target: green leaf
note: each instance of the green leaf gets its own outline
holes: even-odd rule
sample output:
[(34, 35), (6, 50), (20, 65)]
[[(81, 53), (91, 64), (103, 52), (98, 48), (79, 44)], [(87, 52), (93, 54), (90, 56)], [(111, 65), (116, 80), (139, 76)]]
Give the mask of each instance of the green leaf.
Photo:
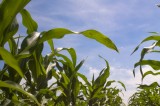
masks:
[(5, 87), (9, 88), (14, 89), (26, 95), (35, 101), (38, 106), (40, 106), (40, 104), (35, 97), (31, 94), (22, 89), (19, 85), (11, 81), (0, 81), (0, 87)]
[(148, 33), (155, 34), (160, 34), (157, 32), (150, 32)]
[(19, 27), (16, 17), (11, 24), (6, 28), (5, 33), (4, 35), (6, 36), (4, 38), (2, 44), (3, 45), (11, 38), (17, 33)]
[(116, 81), (114, 80), (110, 81), (107, 81), (106, 86), (105, 88), (109, 86)]
[(64, 35), (69, 34), (75, 34), (73, 32), (67, 29), (63, 28), (57, 28), (50, 30), (46, 32), (40, 33), (43, 35), (39, 42), (40, 43), (44, 42), (48, 40), (55, 39), (53, 38), (58, 39), (65, 37), (64, 36)]
[(56, 54), (56, 56), (61, 57), (65, 60), (68, 66), (69, 66), (72, 72), (74, 69), (74, 67), (71, 60), (66, 56), (62, 54)]
[(151, 83), (153, 84), (147, 85), (141, 85), (137, 88), (144, 89), (151, 89), (156, 87), (160, 85), (156, 82)]
[(10, 48), (11, 54), (16, 55), (18, 47), (17, 46), (19, 45), (17, 45), (15, 40), (12, 38), (8, 40), (8, 43)]
[[(100, 95), (103, 88), (103, 86), (100, 86), (96, 88), (95, 87), (91, 95), (91, 99), (95, 99), (96, 98), (101, 99), (102, 97)], [(105, 94), (104, 95), (105, 97)]]
[(54, 51), (54, 44), (52, 40), (49, 40), (47, 41), (49, 45), (51, 50), (52, 50), (53, 53)]
[(86, 37), (93, 39), (109, 48), (117, 51), (118, 53), (118, 50), (114, 43), (107, 37), (102, 34), (99, 32), (95, 30), (88, 30), (80, 32), (74, 32), (64, 28), (57, 28), (44, 32), (40, 33), (43, 35), (39, 42), (40, 43), (41, 43), (48, 40), (53, 39), (58, 39), (62, 38), (67, 34), (81, 34), (85, 36)]
[(56, 50), (55, 48), (55, 53), (57, 53), (63, 50), (67, 50), (71, 57), (74, 67), (76, 66), (76, 64), (77, 58), (76, 53), (74, 49), (75, 48), (57, 48)]
[(23, 25), (27, 28), (27, 34), (30, 34), (36, 31), (37, 31), (38, 25), (37, 24), (32, 18), (29, 12), (25, 9), (24, 9), (20, 12), (22, 16), (22, 21)]
[(77, 98), (77, 97), (80, 91), (80, 83), (78, 79), (76, 78), (74, 78), (72, 82), (72, 90), (73, 94), (72, 98), (74, 101), (75, 103)]
[(74, 66), (76, 66), (77, 57), (76, 54), (75, 50), (72, 48), (68, 48), (67, 50), (71, 56), (73, 63)]
[(78, 71), (81, 67), (85, 61), (86, 60), (82, 60), (75, 68), (75, 71)]
[(16, 70), (18, 74), (22, 77), (24, 77), (23, 73), (19, 66), (18, 61), (14, 58), (12, 54), (11, 54), (6, 50), (4, 48), (0, 47), (0, 54), (3, 59), (5, 62), (7, 64), (11, 67)]
[(81, 79), (82, 77), (83, 82), (84, 80), (85, 82), (86, 83), (88, 88), (89, 88), (90, 91), (92, 91), (92, 89), (91, 85), (87, 79), (86, 76), (80, 73), (77, 73), (77, 74)]
[(27, 36), (23, 41), (21, 45), (21, 48), (20, 55), (24, 54), (28, 54), (32, 53), (35, 49), (31, 49), (35, 47), (36, 47), (37, 43), (38, 45), (38, 40), (40, 36), (40, 33), (36, 32), (33, 32), (33, 33)]
[(146, 38), (134, 49), (134, 50), (131, 54), (131, 55), (136, 51), (138, 50), (140, 45), (145, 42), (148, 41), (152, 40), (159, 41), (160, 40), (160, 36), (150, 36)]
[(66, 76), (67, 75), (61, 72), (60, 73), (62, 76), (63, 80), (66, 86), (68, 83), (69, 85), (70, 79)]
[(160, 74), (160, 72), (157, 72), (155, 73), (151, 71), (147, 71), (147, 73), (146, 71), (142, 77), (143, 80), (147, 75), (151, 75), (150, 74), (155, 76)]
[(82, 34), (87, 37), (95, 40), (109, 48), (117, 51), (118, 53), (118, 50), (114, 43), (107, 37), (102, 34), (99, 32), (95, 30), (85, 30), (87, 31), (83, 31), (79, 33)]
[(0, 20), (0, 45), (2, 42), (2, 40), (6, 37), (2, 34), (4, 34), (4, 32), (6, 29), (12, 22), (17, 14), (24, 8), (26, 4), (30, 2), (30, 0), (15, 0), (17, 1), (13, 0), (3, 0), (1, 4), (0, 5), (0, 17), (1, 15)]
[(106, 81), (110, 74), (109, 70), (110, 70), (109, 64), (108, 64), (107, 60), (106, 60), (102, 57), (100, 55), (101, 58), (105, 60), (106, 64), (106, 68), (103, 69), (100, 73), (96, 80), (95, 80), (93, 85), (94, 87), (93, 86), (94, 89), (101, 86), (105, 86), (103, 85), (107, 82)]
[(147, 65), (151, 66), (154, 70), (160, 70), (160, 61), (152, 60), (142, 60), (142, 61), (135, 63), (134, 68), (135, 68), (140, 65)]
[(124, 84), (125, 83), (123, 83), (120, 81), (117, 82), (121, 84), (121, 85), (125, 90), (126, 92), (126, 88)]

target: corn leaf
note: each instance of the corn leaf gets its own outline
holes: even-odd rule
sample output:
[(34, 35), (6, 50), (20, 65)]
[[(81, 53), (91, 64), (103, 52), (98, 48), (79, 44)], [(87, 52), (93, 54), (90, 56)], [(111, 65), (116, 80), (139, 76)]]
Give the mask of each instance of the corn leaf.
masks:
[(18, 74), (22, 77), (24, 77), (23, 73), (19, 66), (18, 61), (14, 58), (15, 57), (11, 54), (5, 49), (1, 47), (0, 48), (0, 54), (3, 59), (5, 62), (7, 64), (11, 67), (16, 70)]
[(67, 34), (81, 34), (88, 38), (93, 39), (109, 48), (117, 51), (118, 53), (118, 50), (114, 43), (107, 37), (102, 34), (99, 32), (95, 30), (88, 30), (80, 32), (74, 32), (64, 28), (57, 28), (44, 32), (40, 33), (43, 35), (39, 42), (40, 43), (41, 43), (48, 40), (53, 39), (58, 39), (62, 38)]
[(140, 65), (147, 65), (151, 66), (154, 70), (160, 70), (160, 65), (159, 67), (160, 61), (152, 60), (142, 60), (142, 61), (135, 63), (134, 68), (135, 68)]
[(38, 25), (37, 24), (32, 18), (29, 12), (25, 9), (22, 9), (24, 10), (20, 10), (22, 11), (20, 12), (22, 16), (22, 21), (23, 25), (27, 28), (27, 34), (30, 34), (36, 31), (37, 31)]
[(17, 1), (13, 0), (3, 0), (1, 4), (0, 5), (0, 17), (1, 15), (0, 20), (0, 45), (2, 42), (2, 40), (6, 37), (2, 34), (4, 34), (4, 32), (6, 29), (12, 22), (15, 17), (26, 5), (26, 4), (30, 2), (30, 0), (15, 0)]
[(21, 86), (20, 86), (17, 84), (11, 81), (0, 81), (0, 87), (5, 87), (9, 88), (14, 89), (26, 95), (35, 101), (38, 106), (40, 106), (40, 104), (35, 97), (31, 94), (22, 89)]
[(142, 77), (143, 80), (147, 75), (151, 75), (150, 74), (155, 76), (160, 74), (160, 72), (157, 72), (155, 73), (151, 71), (147, 71), (147, 73), (146, 71)]

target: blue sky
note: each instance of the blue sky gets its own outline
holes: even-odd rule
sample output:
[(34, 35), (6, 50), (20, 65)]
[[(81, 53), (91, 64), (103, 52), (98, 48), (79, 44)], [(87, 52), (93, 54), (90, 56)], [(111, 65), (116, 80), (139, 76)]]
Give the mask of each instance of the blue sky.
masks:
[[(67, 28), (74, 31), (81, 31), (89, 29), (94, 29), (99, 31), (105, 35), (112, 39), (112, 40), (117, 46), (120, 52), (121, 53), (117, 53), (107, 48), (93, 40), (86, 38), (81, 35), (73, 35), (67, 36), (60, 40), (55, 40), (55, 47), (73, 47), (77, 51), (78, 61), (88, 57), (81, 71), (84, 74), (90, 79), (93, 73), (98, 76), (99, 71), (105, 66), (105, 62), (98, 57), (99, 54), (109, 61), (111, 68), (111, 75), (110, 79), (120, 80), (120, 81), (124, 82), (127, 87), (124, 98), (125, 102), (127, 101), (128, 97), (136, 91), (136, 87), (140, 82), (140, 75), (137, 68), (136, 78), (133, 77), (132, 71), (134, 64), (139, 59), (140, 51), (136, 52), (134, 55), (130, 56), (131, 53), (134, 49), (145, 37), (149, 36), (149, 32), (155, 31), (160, 33), (160, 21), (159, 23), (160, 15), (160, 9), (154, 4), (160, 3), (160, 0), (32, 0), (26, 7), (29, 11), (34, 19), (36, 20), (39, 25), (39, 32), (50, 29), (54, 28), (59, 27)], [(150, 76), (143, 82), (148, 83), (158, 79)], [(45, 52), (46, 54), (50, 52), (49, 48), (46, 46)], [(149, 43), (141, 47), (151, 45)], [(150, 67), (143, 67), (146, 69), (150, 69)], [(23, 27), (21, 30), (24, 31)]]
[[(73, 47), (77, 51), (78, 59), (81, 60), (88, 57), (85, 64), (81, 70), (82, 73), (86, 75), (90, 79), (93, 73), (97, 76), (99, 72), (106, 64), (97, 56), (100, 55), (105, 58), (109, 61), (111, 68), (111, 74), (110, 79), (120, 80), (120, 81), (124, 82), (127, 87), (127, 91), (125, 92), (124, 99), (127, 103), (128, 97), (136, 91), (137, 84), (140, 84), (140, 78), (141, 78), (137, 68), (136, 78), (133, 77), (132, 71), (134, 64), (139, 59), (140, 51), (131, 56), (130, 55), (134, 49), (145, 37), (149, 36), (149, 32), (155, 31), (160, 33), (160, 21), (159, 23), (160, 15), (160, 9), (155, 4), (159, 3), (160, 1), (156, 0), (95, 0), (46, 0), (32, 0), (26, 8), (30, 11), (34, 19), (38, 22), (39, 26), (39, 31), (49, 30), (53, 28), (60, 27), (67, 28), (74, 31), (81, 31), (89, 29), (94, 29), (99, 31), (105, 35), (112, 39), (119, 49), (120, 53), (117, 53), (107, 48), (93, 40), (91, 40), (80, 35), (73, 35), (67, 36), (60, 40), (55, 40), (55, 47)], [(154, 77), (150, 76), (145, 79), (144, 83), (148, 84), (158, 79)], [(49, 53), (50, 51), (46, 45), (46, 53)], [(141, 47), (151, 45), (149, 43)], [(143, 67), (147, 70), (151, 67)]]

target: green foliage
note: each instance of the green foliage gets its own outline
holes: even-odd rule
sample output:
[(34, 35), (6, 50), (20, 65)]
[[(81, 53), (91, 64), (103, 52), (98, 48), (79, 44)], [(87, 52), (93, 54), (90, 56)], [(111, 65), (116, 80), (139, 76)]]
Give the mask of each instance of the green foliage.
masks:
[[(82, 78), (85, 83), (86, 84), (82, 84), (82, 94), (86, 97), (80, 96), (84, 98), (81, 99), (84, 100), (87, 102), (87, 105), (92, 106), (105, 106), (107, 105), (112, 106), (116, 104), (116, 106), (118, 106), (123, 105), (122, 98), (121, 99), (120, 94), (122, 90), (119, 89), (115, 87), (110, 87), (111, 83), (112, 83), (116, 82), (114, 80), (112, 81), (107, 81), (107, 80), (110, 75), (109, 69), (110, 70), (108, 62), (105, 59), (106, 64), (106, 68), (105, 68), (100, 72), (99, 76), (95, 79), (94, 78), (94, 74), (91, 82), (89, 82), (85, 76), (79, 73), (78, 74), (80, 78)], [(122, 86), (125, 90), (125, 86), (122, 82), (118, 81)]]
[(159, 97), (160, 93), (160, 90), (159, 85), (158, 87), (156, 82), (152, 84), (148, 86), (149, 85), (143, 85), (139, 86), (140, 90), (135, 93), (130, 97), (129, 101), (128, 106), (159, 106), (160, 104), (160, 95)]
[[(1, 67), (0, 76), (0, 105), (14, 105), (18, 106), (25, 105), (31, 105), (64, 106), (87, 105), (91, 106), (104, 105), (112, 105), (114, 102), (118, 105), (122, 104), (122, 100), (119, 94), (121, 90), (117, 88), (113, 88), (109, 85), (116, 81), (106, 81), (110, 74), (108, 62), (105, 60), (106, 64), (106, 68), (101, 71), (97, 79), (93, 79), (90, 83), (87, 78), (83, 75), (78, 72), (83, 64), (84, 60), (80, 61), (77, 65), (77, 58), (75, 50), (72, 48), (54, 48), (54, 44), (52, 39), (61, 39), (66, 35), (75, 34), (79, 34), (91, 39), (93, 39), (109, 48), (114, 50), (118, 52), (118, 50), (114, 43), (106, 36), (99, 32), (95, 30), (87, 30), (80, 32), (74, 32), (70, 30), (63, 28), (55, 28), (48, 31), (40, 32), (36, 32), (38, 29), (38, 25), (32, 18), (30, 14), (24, 7), (31, 0), (17, 0), (19, 1), (11, 0), (3, 0), (0, 6), (0, 61), (4, 62), (4, 66)], [(16, 17), (19, 13), (22, 17), (22, 24), (26, 27), (26, 31), (27, 35), (23, 40), (21, 38), (21, 36), (17, 37), (15, 34), (17, 33), (19, 26)], [(52, 52), (46, 55), (42, 55), (44, 47), (44, 42), (47, 41), (50, 48)], [(67, 51), (71, 57), (65, 55), (60, 52), (62, 51)], [(85, 86), (79, 79), (80, 76), (85, 82)], [(125, 88), (124, 84), (120, 81), (119, 83)], [(19, 40), (23, 41), (20, 45)], [(10, 46), (7, 49), (5, 45)], [(49, 82), (50, 80), (54, 80), (50, 83)]]
[[(159, 67), (160, 61), (158, 60), (150, 60), (152, 59), (146, 60), (145, 57), (146, 55), (152, 53), (159, 53), (160, 51), (158, 49), (160, 45), (160, 37), (158, 33), (152, 33), (155, 35), (152, 35), (146, 38), (137, 46), (133, 52), (133, 53), (138, 50), (139, 47), (142, 43), (153, 40), (154, 41), (152, 45), (148, 47), (144, 47), (141, 52), (141, 56), (139, 61), (136, 64), (135, 62), (133, 73), (135, 77), (135, 69), (138, 65), (139, 66), (141, 67), (139, 68), (142, 76), (142, 81), (146, 76), (151, 75), (155, 76), (160, 74), (159, 69), (160, 71), (160, 65)], [(130, 97), (129, 102), (129, 106), (159, 106), (160, 104), (160, 93), (159, 95), (160, 90), (159, 86), (157, 82), (154, 82), (150, 85), (146, 85), (140, 84), (139, 88), (142, 90), (138, 91)], [(145, 74), (144, 71), (142, 68), (143, 66), (147, 66), (146, 65), (151, 67), (154, 70), (145, 70)]]
[[(159, 53), (159, 50), (157, 50), (160, 44), (160, 38), (158, 33), (155, 33), (155, 35), (150, 36), (143, 40), (135, 49), (132, 54), (136, 51), (137, 51), (140, 45), (145, 42), (152, 40), (154, 40), (153, 44), (152, 45), (148, 47), (144, 47), (141, 52), (141, 56), (140, 60), (136, 63), (135, 62), (134, 68), (135, 68), (138, 66), (140, 66), (141, 76), (142, 74), (142, 79), (149, 74), (156, 75), (158, 75), (159, 71), (157, 74), (157, 72), (160, 68), (159, 64), (160, 62), (160, 61), (156, 60), (146, 60), (144, 59), (145, 55), (149, 54), (150, 53)], [(145, 72), (147, 73), (143, 74), (142, 66), (145, 66), (143, 65), (147, 65), (153, 68), (156, 73), (152, 72), (149, 70), (149, 72)], [(135, 74), (135, 69), (133, 70), (134, 76)]]

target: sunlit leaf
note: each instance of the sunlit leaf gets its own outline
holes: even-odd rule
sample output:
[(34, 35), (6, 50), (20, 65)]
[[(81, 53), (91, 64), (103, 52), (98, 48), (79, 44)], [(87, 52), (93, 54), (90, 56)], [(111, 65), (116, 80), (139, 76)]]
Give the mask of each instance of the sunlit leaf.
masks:
[(28, 54), (34, 50), (36, 49), (34, 49), (32, 50), (31, 48), (36, 46), (38, 44), (38, 40), (40, 36), (40, 33), (36, 32), (33, 32), (33, 33), (27, 36), (23, 41), (21, 45), (21, 50), (20, 54)]
[(19, 66), (18, 61), (11, 55), (13, 54), (11, 54), (6, 50), (4, 48), (0, 47), (0, 54), (3, 59), (5, 62), (7, 64), (11, 67), (16, 70), (18, 74), (22, 77), (24, 76), (22, 71)]
[(82, 34), (87, 37), (95, 40), (109, 48), (117, 51), (118, 53), (118, 50), (114, 43), (106, 36), (105, 36), (101, 33), (95, 30), (85, 30), (87, 31), (83, 31), (79, 33)]
[(93, 39), (109, 48), (117, 51), (118, 53), (118, 50), (114, 43), (106, 36), (105, 36), (99, 32), (95, 30), (88, 30), (80, 32), (74, 32), (64, 28), (57, 28), (41, 33), (43, 35), (39, 42), (40, 43), (41, 43), (48, 40), (53, 39), (58, 39), (62, 38), (67, 34), (81, 34), (88, 38)]
[(37, 31), (38, 25), (37, 24), (32, 18), (29, 12), (25, 9), (22, 9), (24, 10), (20, 10), (22, 11), (20, 12), (22, 16), (22, 21), (23, 25), (27, 28), (27, 34), (30, 34)]
[(41, 43), (48, 40), (55, 39), (59, 39), (64, 37), (64, 35), (69, 34), (75, 34), (73, 32), (67, 29), (63, 28), (57, 28), (53, 29), (43, 33), (41, 34), (43, 35), (39, 42), (40, 43)]
[(143, 43), (147, 41), (153, 40), (158, 41), (160, 40), (160, 36), (150, 36), (146, 38), (134, 49), (134, 52), (133, 50), (132, 54), (136, 51), (138, 50), (139, 46)]
[(1, 44), (3, 39), (5, 36), (3, 35), (5, 30), (6, 30), (6, 28), (10, 25), (17, 14), (24, 8), (26, 4), (30, 2), (30, 0), (15, 0), (17, 1), (13, 0), (3, 0), (1, 4), (0, 5), (0, 17), (1, 15), (0, 20), (0, 44)]

